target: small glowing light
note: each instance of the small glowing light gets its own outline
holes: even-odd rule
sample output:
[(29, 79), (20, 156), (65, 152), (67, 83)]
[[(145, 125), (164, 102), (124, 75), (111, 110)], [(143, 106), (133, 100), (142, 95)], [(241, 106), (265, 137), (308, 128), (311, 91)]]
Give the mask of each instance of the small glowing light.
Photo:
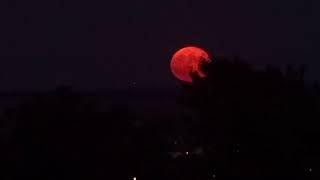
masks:
[(216, 179), (216, 171), (217, 170), (213, 169), (213, 173), (212, 178), (215, 179)]
[(133, 180), (136, 180), (138, 178), (134, 177), (133, 176)]
[(186, 155), (189, 155), (189, 152), (187, 150)]
[(308, 171), (311, 172), (312, 172), (312, 168), (309, 168)]

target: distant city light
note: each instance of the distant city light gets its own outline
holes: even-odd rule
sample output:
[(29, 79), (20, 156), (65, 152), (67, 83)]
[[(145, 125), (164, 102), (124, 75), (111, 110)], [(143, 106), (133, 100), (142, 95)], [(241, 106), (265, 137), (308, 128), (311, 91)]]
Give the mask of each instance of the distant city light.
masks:
[(213, 173), (212, 178), (215, 179), (216, 179), (216, 171), (217, 170), (213, 169)]

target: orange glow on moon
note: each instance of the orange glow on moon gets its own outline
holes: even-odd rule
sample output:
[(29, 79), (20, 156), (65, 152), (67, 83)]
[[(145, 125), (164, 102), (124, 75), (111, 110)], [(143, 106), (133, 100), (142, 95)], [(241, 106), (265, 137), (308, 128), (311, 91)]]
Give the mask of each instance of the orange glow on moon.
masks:
[(189, 75), (193, 72), (196, 73), (199, 77), (203, 78), (207, 76), (201, 71), (200, 67), (203, 62), (207, 62), (210, 63), (211, 61), (208, 54), (203, 50), (199, 48), (195, 47), (186, 47), (179, 50), (174, 54), (172, 59), (171, 62), (171, 70), (174, 75), (176, 78), (185, 82), (192, 83), (192, 77)]

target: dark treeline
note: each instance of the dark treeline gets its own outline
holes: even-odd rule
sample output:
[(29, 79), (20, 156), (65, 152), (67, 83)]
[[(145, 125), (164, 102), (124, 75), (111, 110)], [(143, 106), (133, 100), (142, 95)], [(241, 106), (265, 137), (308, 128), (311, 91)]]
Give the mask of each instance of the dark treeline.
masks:
[(318, 124), (319, 114), (319, 88), (317, 84), (312, 86), (304, 81), (305, 67), (289, 68), (284, 72), (274, 67), (268, 67), (264, 70), (256, 70), (239, 60), (231, 61), (223, 59), (202, 67), (209, 77), (200, 79), (194, 74), (194, 84), (182, 86), (187, 95), (176, 99), (180, 103), (198, 116), (183, 116), (179, 119), (165, 119), (161, 122), (141, 122), (127, 104), (111, 103), (107, 106), (98, 98), (90, 100), (66, 87), (60, 87), (53, 91), (44, 95), (36, 95), (30, 99), (21, 101), (18, 105), (5, 109), (1, 121), (1, 169), (0, 179), (76, 179), (80, 178), (93, 179), (143, 179), (169, 179), (176, 180), (253, 178), (264, 179), (279, 177), (311, 179), (319, 176), (320, 149)]
[[(205, 139), (208, 146), (217, 146), (214, 154), (220, 158), (222, 162), (216, 165), (220, 170), (221, 175), (225, 177), (241, 177), (270, 178), (274, 177), (293, 178), (305, 178), (319, 176), (320, 144), (318, 139), (320, 134), (318, 123), (319, 117), (319, 93), (316, 82), (312, 86), (304, 80), (305, 72), (305, 65), (294, 68), (290, 66), (283, 72), (278, 67), (269, 66), (263, 70), (254, 70), (250, 65), (238, 60), (230, 61), (223, 59), (217, 59), (215, 63), (204, 65), (203, 69), (209, 76), (205, 79), (198, 79), (196, 75), (194, 77), (195, 81), (193, 86), (185, 86), (190, 96), (181, 102), (198, 111), (202, 117), (189, 124), (190, 130), (199, 134), (201, 139)], [(211, 162), (217, 162), (216, 157), (212, 157)]]

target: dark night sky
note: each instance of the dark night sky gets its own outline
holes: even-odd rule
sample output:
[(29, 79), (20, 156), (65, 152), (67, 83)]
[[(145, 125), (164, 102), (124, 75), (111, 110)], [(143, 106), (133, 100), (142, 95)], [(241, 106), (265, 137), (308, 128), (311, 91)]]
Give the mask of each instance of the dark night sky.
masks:
[(274, 64), (283, 66), (289, 63), (298, 64), (303, 63), (309, 65), (310, 79), (319, 79), (320, 74), (317, 70), (320, 64), (319, 59), (320, 26), (318, 21), (320, 17), (320, 2), (316, 0), (270, 0), (266, 1), (246, 0), (214, 0), (202, 1), (180, 0), (163, 0), (159, 1), (139, 0), (114, 1), (90, 0), (86, 1), (82, 0), (8, 0), (0, 2), (0, 20), (1, 24), (0, 37), (0, 91), (23, 91), (52, 89), (58, 83), (69, 84), (78, 89), (89, 91), (95, 91), (99, 89), (128, 89), (135, 81), (137, 88), (154, 88), (175, 89), (177, 82), (171, 74), (169, 67), (170, 58), (174, 51), (181, 47), (188, 45), (196, 45), (205, 48), (212, 54), (222, 56), (240, 56), (257, 65)]

